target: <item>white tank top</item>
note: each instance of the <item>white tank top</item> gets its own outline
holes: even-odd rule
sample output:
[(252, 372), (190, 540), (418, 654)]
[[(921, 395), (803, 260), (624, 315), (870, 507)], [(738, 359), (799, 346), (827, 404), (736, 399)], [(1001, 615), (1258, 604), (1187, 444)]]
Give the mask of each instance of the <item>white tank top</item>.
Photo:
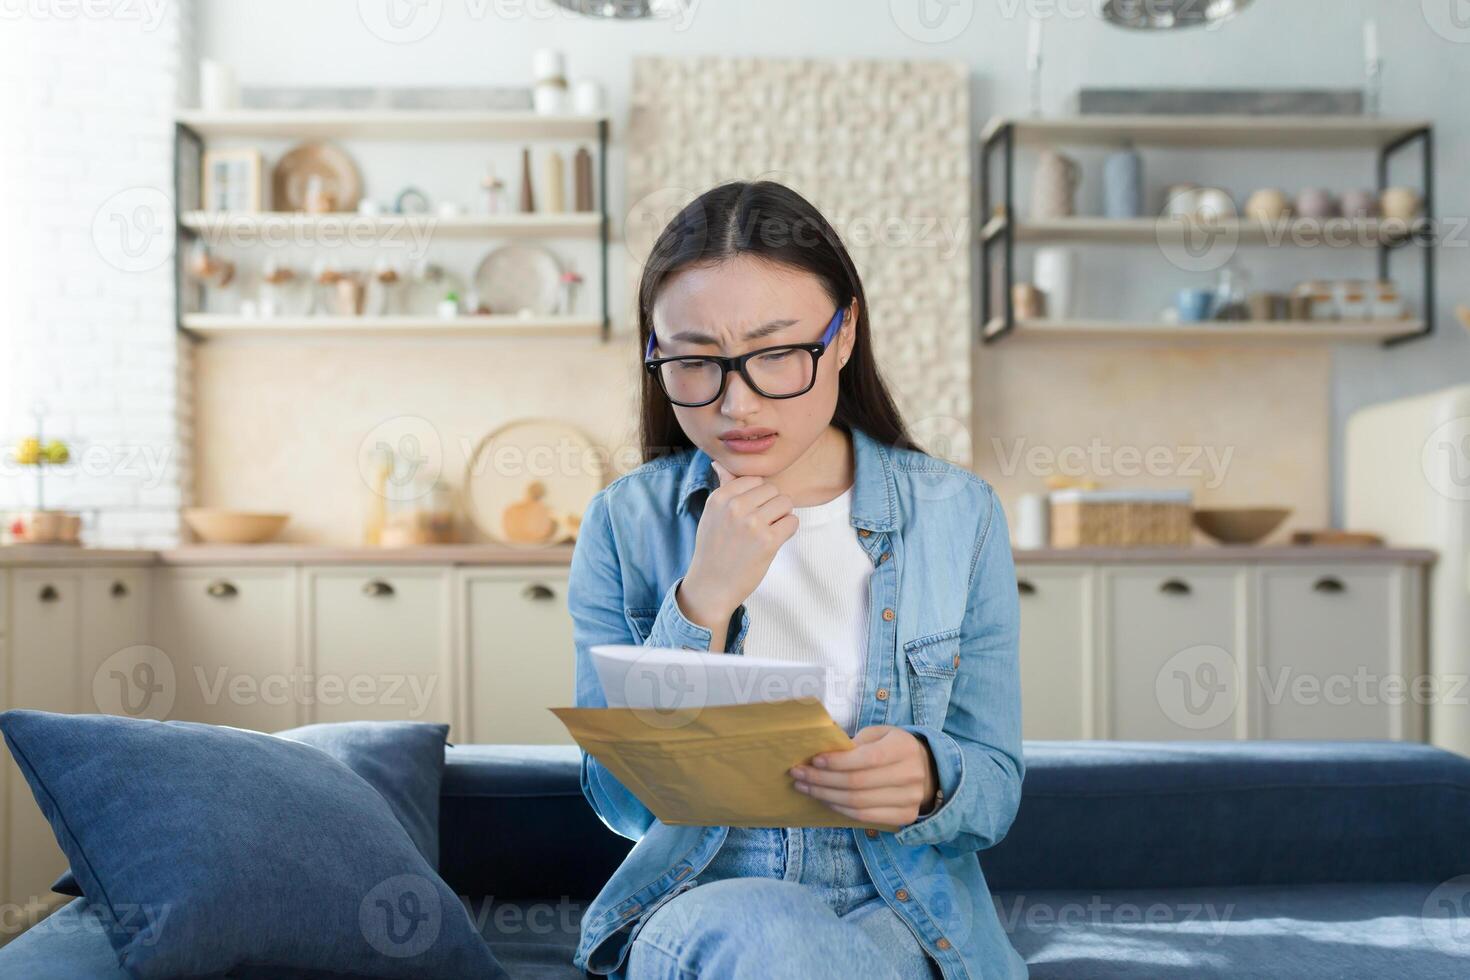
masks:
[(814, 506), (792, 508), (799, 521), (798, 530), (777, 552), (762, 582), (744, 602), (750, 623), (744, 645), (744, 654), (829, 667), (829, 686), (823, 700), (829, 714), (849, 735), (853, 734), (863, 686), (869, 621), (868, 585), (873, 564), (850, 522), (851, 487), (831, 500)]

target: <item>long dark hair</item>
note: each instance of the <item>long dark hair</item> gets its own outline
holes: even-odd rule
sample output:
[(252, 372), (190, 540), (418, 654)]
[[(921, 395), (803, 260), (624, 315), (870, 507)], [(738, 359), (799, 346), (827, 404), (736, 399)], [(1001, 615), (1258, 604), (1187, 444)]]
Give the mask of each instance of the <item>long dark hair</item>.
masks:
[[(770, 181), (739, 182), (717, 185), (684, 207), (660, 233), (643, 268), (638, 292), (639, 352), (646, 351), (652, 327), (652, 309), (661, 289), (672, 276), (688, 267), (727, 260), (739, 255), (752, 255), (816, 275), (836, 307), (859, 304), (852, 357), (839, 373), (839, 389), (833, 422), (848, 428), (857, 427), (880, 442), (911, 449), (920, 448), (911, 439), (878, 370), (871, 351), (868, 308), (859, 274), (836, 232), (813, 205), (789, 187)], [(641, 449), (644, 462), (693, 446), (658, 385), (648, 371), (643, 371), (641, 406)]]

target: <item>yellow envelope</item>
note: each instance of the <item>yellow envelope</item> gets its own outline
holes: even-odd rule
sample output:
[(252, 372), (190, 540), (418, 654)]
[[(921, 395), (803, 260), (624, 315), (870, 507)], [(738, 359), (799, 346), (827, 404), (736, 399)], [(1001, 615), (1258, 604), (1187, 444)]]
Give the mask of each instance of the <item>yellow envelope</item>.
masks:
[(551, 708), (582, 748), (600, 762), (665, 824), (748, 827), (853, 827), (895, 830), (894, 826), (858, 822), (795, 790), (788, 770), (822, 752), (854, 748), (852, 741), (816, 698), (772, 702), (669, 710), (634, 708)]

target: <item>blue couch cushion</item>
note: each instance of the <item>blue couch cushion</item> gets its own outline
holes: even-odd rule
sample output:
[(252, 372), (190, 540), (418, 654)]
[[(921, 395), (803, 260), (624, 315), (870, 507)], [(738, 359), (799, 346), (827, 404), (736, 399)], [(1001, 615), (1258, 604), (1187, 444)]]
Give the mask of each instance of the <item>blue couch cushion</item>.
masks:
[(1223, 743), (1033, 742), (1025, 744), (1027, 771), (1020, 809), (1005, 840), (979, 856), (992, 890), (1154, 888), (1350, 882), (1439, 881), (1470, 872), (1470, 759), (1418, 743), (1247, 741)]
[(229, 970), (236, 976), (505, 977), (459, 900), (425, 860), (385, 799), (359, 776), (324, 752), (295, 741), (231, 728), (94, 715), (64, 715), (12, 710), (0, 716), (0, 730), (79, 879), (124, 971), (139, 978), (215, 975)]
[(994, 897), (1001, 920), (1017, 950), (1027, 959), (1031, 980), (1194, 980), (1198, 978), (1322, 980), (1346, 978), (1414, 978), (1418, 980), (1461, 980), (1470, 975), (1470, 891), (1470, 877), (1439, 883), (1384, 883), (1190, 889), (999, 892)]
[[(385, 721), (322, 723), (276, 732), (276, 736), (314, 746), (328, 753), (364, 779), (382, 795), (431, 867), (438, 867), (439, 833), (439, 805), (448, 725), (437, 723)], [(52, 886), (52, 892), (79, 897), (83, 893), (70, 868)]]

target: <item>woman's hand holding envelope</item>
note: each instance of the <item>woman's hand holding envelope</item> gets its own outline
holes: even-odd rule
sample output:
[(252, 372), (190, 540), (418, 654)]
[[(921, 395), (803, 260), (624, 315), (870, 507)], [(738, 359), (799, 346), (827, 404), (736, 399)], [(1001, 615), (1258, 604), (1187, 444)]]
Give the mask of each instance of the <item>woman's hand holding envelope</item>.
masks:
[(813, 757), (810, 764), (791, 768), (797, 790), (824, 802), (839, 813), (862, 822), (902, 826), (910, 824), (932, 809), (938, 785), (937, 771), (929, 748), (922, 739), (903, 729), (885, 725), (863, 727), (853, 738), (855, 749), (822, 753)]

